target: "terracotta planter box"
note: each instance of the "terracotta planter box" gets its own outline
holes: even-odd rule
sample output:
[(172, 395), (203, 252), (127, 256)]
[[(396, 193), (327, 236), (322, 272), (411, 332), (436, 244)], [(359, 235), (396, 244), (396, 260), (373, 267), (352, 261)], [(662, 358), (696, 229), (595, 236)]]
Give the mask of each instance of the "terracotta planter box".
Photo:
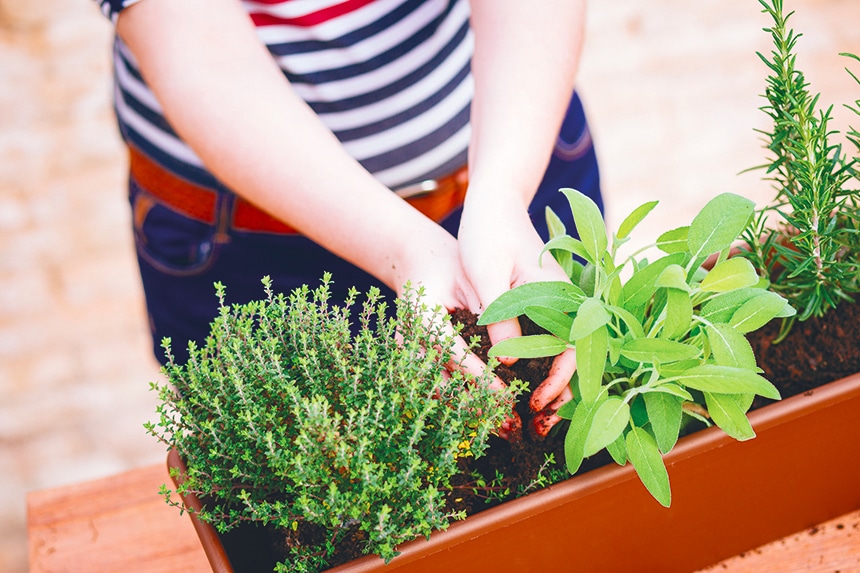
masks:
[[(857, 422), (860, 417), (860, 373), (754, 411), (749, 416), (758, 437), (739, 443), (714, 427), (686, 437), (665, 457), (673, 492), (672, 508), (664, 509), (647, 493), (630, 466), (605, 466), (453, 524), (447, 531), (403, 545), (401, 554), (387, 566), (373, 555), (333, 569), (329, 573), (437, 573), (441, 571), (491, 572), (556, 570), (563, 563), (587, 572), (651, 571), (687, 573), (860, 508), (860, 442), (857, 438)], [(233, 571), (213, 529), (204, 524), (195, 523), (215, 573)]]

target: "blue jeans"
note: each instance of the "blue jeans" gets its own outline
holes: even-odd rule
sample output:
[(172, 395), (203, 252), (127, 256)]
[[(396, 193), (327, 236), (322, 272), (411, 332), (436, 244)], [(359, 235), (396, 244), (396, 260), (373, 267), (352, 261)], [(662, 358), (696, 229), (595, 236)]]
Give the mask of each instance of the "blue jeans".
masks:
[[(342, 301), (351, 286), (364, 293), (372, 285), (379, 286), (388, 297), (394, 295), (372, 276), (332, 254), (303, 236), (238, 231), (222, 220), (209, 225), (186, 217), (161, 203), (130, 177), (129, 196), (133, 211), (134, 235), (156, 358), (162, 363), (167, 362), (160, 342), (165, 336), (172, 339), (171, 349), (176, 360), (181, 363), (187, 360), (187, 343), (193, 339), (200, 347), (208, 334), (210, 323), (218, 314), (218, 302), (213, 284), (219, 281), (226, 285), (226, 304), (243, 303), (265, 296), (261, 280), (265, 275), (271, 277), (275, 292), (288, 292), (304, 284), (315, 288), (326, 271), (332, 274), (332, 301)], [(562, 219), (570, 233), (575, 228), (566, 198), (558, 190), (563, 187), (572, 187), (586, 194), (603, 209), (597, 162), (581, 103), (574, 94), (551, 161), (530, 208), (532, 219), (540, 235), (547, 241), (545, 207), (550, 206)], [(440, 223), (456, 237), (461, 213), (456, 211)], [(219, 195), (220, 206), (228, 212), (235, 195), (224, 193)]]

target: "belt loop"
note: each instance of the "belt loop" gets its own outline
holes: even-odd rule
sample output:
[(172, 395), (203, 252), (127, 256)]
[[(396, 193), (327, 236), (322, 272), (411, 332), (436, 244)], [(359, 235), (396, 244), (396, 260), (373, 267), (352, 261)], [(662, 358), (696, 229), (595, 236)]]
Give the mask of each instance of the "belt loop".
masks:
[(232, 191), (220, 189), (216, 191), (217, 200), (216, 207), (217, 218), (214, 242), (222, 244), (229, 243), (231, 239), (230, 233), (236, 201), (236, 196)]

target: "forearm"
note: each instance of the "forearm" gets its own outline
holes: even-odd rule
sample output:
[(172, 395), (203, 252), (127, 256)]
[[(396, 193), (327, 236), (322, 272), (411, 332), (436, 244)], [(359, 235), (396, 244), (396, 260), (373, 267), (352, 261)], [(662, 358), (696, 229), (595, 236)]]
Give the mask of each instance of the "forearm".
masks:
[(572, 93), (583, 39), (585, 0), (543, 0), (537, 3), (520, 0), (472, 0), (472, 26), (476, 37), (472, 68), (475, 81), (475, 95), (472, 108), (472, 138), (470, 152), (470, 193), (466, 203), (477, 203), (515, 201), (527, 206), (534, 194), (546, 168)]
[(346, 153), (335, 137), (297, 96), (258, 39), (249, 20), (236, 0), (146, 0), (127, 9), (120, 17), (117, 30), (136, 57), (146, 80), (157, 96), (171, 125), (218, 178), (248, 199), (338, 255), (363, 268), (397, 291), (409, 276), (402, 262), (410, 256), (403, 251), (416, 241), (432, 241), (438, 227), (383, 186)]

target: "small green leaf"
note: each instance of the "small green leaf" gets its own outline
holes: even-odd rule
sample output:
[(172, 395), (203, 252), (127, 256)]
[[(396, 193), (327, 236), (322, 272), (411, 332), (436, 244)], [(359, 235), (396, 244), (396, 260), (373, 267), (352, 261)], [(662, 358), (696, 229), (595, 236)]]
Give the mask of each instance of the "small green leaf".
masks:
[(558, 250), (574, 254), (584, 259), (588, 260), (588, 253), (581, 241), (572, 237), (565, 235), (556, 237), (547, 242), (541, 252), (541, 256), (545, 252)]
[(590, 426), (592, 410), (588, 404), (580, 402), (576, 407), (566, 434), (564, 444), (565, 463), (569, 473), (574, 474), (580, 467), (583, 459), (584, 445), (588, 429)]
[(679, 382), (685, 386), (705, 392), (728, 394), (751, 393), (776, 400), (781, 399), (778, 390), (766, 379), (752, 371), (742, 368), (712, 364), (703, 364), (690, 369), (677, 376)]
[(573, 322), (573, 318), (567, 314), (550, 308), (542, 307), (529, 306), (525, 308), (525, 315), (539, 326), (548, 332), (564, 340), (568, 337), (572, 327)]
[(552, 239), (566, 234), (566, 229), (564, 224), (558, 215), (548, 206), (545, 209), (545, 217), (549, 234), (549, 238)]
[(613, 442), (620, 436), (629, 423), (630, 417), (629, 406), (619, 397), (613, 396), (602, 402), (596, 409), (590, 429), (586, 438), (584, 449), (584, 456), (589, 457)]
[(740, 441), (749, 440), (756, 436), (744, 411), (739, 404), (737, 395), (725, 394), (714, 394), (706, 392), (704, 394), (709, 415), (716, 425), (720, 427), (728, 435)]
[(635, 315), (623, 307), (617, 306), (607, 305), (606, 308), (609, 312), (620, 319), (628, 329), (628, 331), (633, 337), (640, 338), (645, 336), (643, 327)]
[(669, 507), (671, 503), (671, 492), (668, 474), (655, 440), (647, 431), (639, 427), (633, 427), (626, 437), (626, 448), (628, 456), (641, 481), (654, 498), (665, 507)]
[(689, 252), (693, 255), (694, 260), (729, 248), (743, 231), (753, 214), (755, 203), (749, 199), (730, 193), (723, 193), (710, 200), (696, 216), (690, 226), (688, 241)]
[(623, 431), (616, 439), (615, 441), (607, 445), (606, 448), (615, 462), (621, 466), (626, 465), (627, 457), (625, 438)]
[(689, 329), (692, 323), (693, 311), (692, 299), (687, 292), (677, 289), (672, 288), (666, 290), (667, 299), (665, 320), (659, 335), (663, 338), (675, 338), (683, 336)]
[(618, 239), (623, 239), (629, 236), (633, 229), (655, 208), (659, 201), (652, 201), (641, 205), (632, 211), (622, 222), (616, 235)]
[(700, 313), (701, 317), (708, 321), (713, 322), (727, 323), (731, 318), (735, 311), (748, 301), (764, 294), (769, 291), (759, 288), (744, 288), (719, 294), (715, 296), (702, 305)]
[(750, 261), (741, 257), (734, 257), (720, 263), (712, 268), (701, 283), (700, 288), (706, 292), (725, 292), (742, 288), (751, 287), (757, 284), (760, 278)]
[(545, 281), (524, 284), (502, 294), (485, 309), (478, 322), (479, 325), (487, 325), (523, 315), (527, 306), (541, 306), (563, 312), (576, 311), (585, 295), (581, 289), (575, 285), (561, 281)]
[(664, 270), (672, 264), (681, 264), (685, 259), (684, 253), (675, 253), (661, 258), (634, 272), (622, 289), (623, 303), (624, 308), (631, 310), (646, 303), (653, 295), (656, 289), (657, 280)]
[(643, 387), (641, 394), (644, 394), (648, 392), (660, 392), (669, 394), (680, 398), (686, 401), (693, 401), (692, 395), (684, 389), (673, 383), (662, 383), (652, 386)]
[(607, 327), (601, 326), (588, 335), (575, 341), (576, 355), (580, 394), (583, 402), (591, 404), (597, 399), (601, 388), (603, 375), (605, 371), (607, 353), (609, 345)]
[(627, 340), (622, 347), (621, 355), (637, 363), (669, 363), (696, 357), (700, 354), (700, 349), (694, 346), (675, 341), (651, 338), (641, 338)]
[(786, 300), (776, 293), (769, 291), (765, 291), (763, 295), (754, 298), (744, 303), (738, 310), (733, 313), (729, 323), (739, 331), (744, 333), (751, 332), (765, 325), (784, 311), (786, 304)]
[(723, 323), (707, 324), (705, 328), (711, 349), (711, 353), (717, 365), (721, 365), (739, 367), (754, 370), (756, 366), (756, 358), (749, 342), (746, 337), (730, 325)]
[(595, 264), (599, 263), (607, 249), (607, 237), (605, 223), (598, 207), (590, 198), (575, 189), (564, 188), (560, 190), (567, 198), (571, 208), (577, 232), (585, 248), (587, 255), (586, 260)]
[(690, 292), (690, 287), (687, 282), (686, 272), (680, 264), (671, 264), (663, 270), (657, 279), (656, 286), (681, 290), (688, 293)]
[(647, 414), (659, 449), (664, 453), (671, 451), (678, 439), (683, 415), (682, 400), (668, 393), (660, 392), (643, 393)]
[(681, 253), (688, 253), (688, 240), (689, 226), (685, 226), (665, 232), (659, 236), (656, 242), (657, 247), (662, 251), (668, 254)]
[(523, 336), (503, 340), (493, 346), (488, 353), (488, 357), (496, 357), (503, 356), (521, 358), (535, 358), (553, 356), (560, 354), (567, 348), (567, 344), (562, 340), (554, 336), (546, 334)]
[(603, 302), (596, 298), (590, 297), (584, 300), (577, 311), (571, 328), (569, 332), (569, 340), (577, 340), (589, 335), (598, 328), (607, 324), (611, 319), (611, 314), (607, 311)]

